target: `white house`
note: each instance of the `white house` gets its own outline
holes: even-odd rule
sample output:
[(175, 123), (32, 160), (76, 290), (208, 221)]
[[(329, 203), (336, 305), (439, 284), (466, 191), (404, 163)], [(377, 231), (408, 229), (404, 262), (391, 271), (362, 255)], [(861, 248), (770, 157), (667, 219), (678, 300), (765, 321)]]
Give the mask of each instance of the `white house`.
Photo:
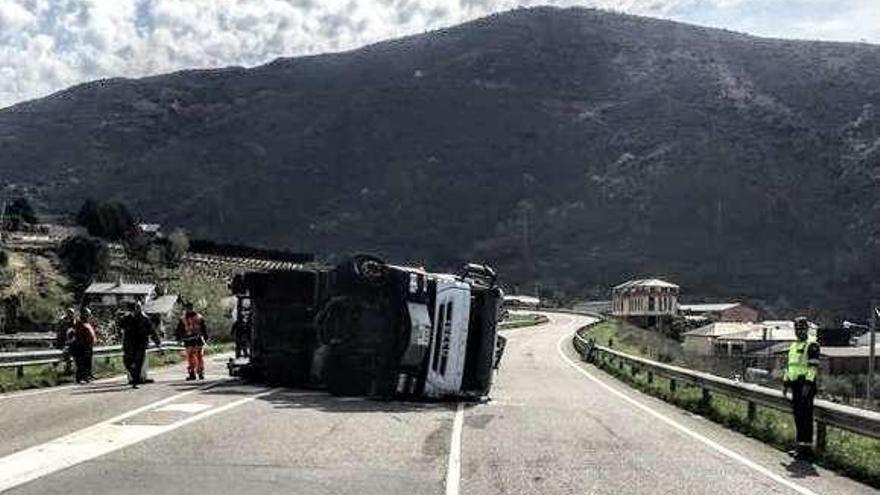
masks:
[(155, 297), (156, 289), (155, 284), (126, 283), (120, 280), (116, 282), (109, 282), (93, 283), (86, 289), (85, 294), (86, 303), (91, 305), (100, 306), (118, 306), (127, 303), (136, 301), (143, 304)]
[(657, 316), (676, 315), (678, 308), (678, 302), (679, 286), (659, 279), (640, 279), (628, 281), (612, 288), (612, 300), (611, 304), (612, 314), (619, 317), (646, 316)]

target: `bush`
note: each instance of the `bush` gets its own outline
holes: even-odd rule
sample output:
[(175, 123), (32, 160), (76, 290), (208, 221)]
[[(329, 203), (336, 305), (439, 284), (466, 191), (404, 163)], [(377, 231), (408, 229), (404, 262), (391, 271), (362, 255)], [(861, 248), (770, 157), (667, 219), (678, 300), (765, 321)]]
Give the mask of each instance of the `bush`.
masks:
[(37, 223), (37, 218), (30, 204), (26, 198), (16, 198), (6, 206), (3, 216), (3, 224), (2, 228), (6, 230), (20, 230), (26, 224), (33, 224)]

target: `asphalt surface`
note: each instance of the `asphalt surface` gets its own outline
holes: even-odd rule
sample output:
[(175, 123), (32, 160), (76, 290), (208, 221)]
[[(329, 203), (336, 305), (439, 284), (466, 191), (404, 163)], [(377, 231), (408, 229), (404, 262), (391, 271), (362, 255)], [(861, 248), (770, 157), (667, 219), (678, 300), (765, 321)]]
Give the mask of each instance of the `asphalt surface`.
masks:
[(211, 361), (206, 382), (184, 382), (181, 366), (154, 372), (157, 383), (133, 391), (119, 381), (0, 396), (0, 491), (10, 494), (101, 493), (152, 494), (273, 493), (324, 494), (530, 494), (731, 493), (874, 494), (878, 491), (808, 464), (794, 463), (783, 453), (632, 390), (590, 366), (579, 363), (566, 337), (589, 320), (579, 316), (551, 315), (551, 324), (508, 331), (508, 346), (489, 402), (463, 406), (456, 428), (457, 404), (390, 402), (335, 398), (315, 391), (270, 389), (225, 378), (222, 359)]

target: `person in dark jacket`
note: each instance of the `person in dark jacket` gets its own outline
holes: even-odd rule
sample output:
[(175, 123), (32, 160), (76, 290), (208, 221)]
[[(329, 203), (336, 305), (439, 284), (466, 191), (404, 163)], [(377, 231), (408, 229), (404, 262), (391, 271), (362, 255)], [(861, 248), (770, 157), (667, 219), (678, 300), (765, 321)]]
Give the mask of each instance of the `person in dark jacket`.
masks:
[(131, 304), (130, 311), (118, 321), (118, 326), (122, 332), (123, 362), (129, 376), (129, 384), (136, 388), (141, 384), (154, 382), (147, 375), (147, 361), (146, 357), (149, 340), (153, 340), (157, 348), (161, 348), (161, 342), (156, 329), (149, 317), (144, 313), (140, 303), (136, 302)]
[(93, 369), (93, 351), (96, 341), (96, 334), (94, 328), (90, 323), (91, 317), (91, 312), (88, 307), (83, 307), (80, 313), (80, 318), (74, 321), (71, 349), (71, 354), (75, 361), (76, 370), (75, 375), (76, 383), (86, 383), (94, 380)]

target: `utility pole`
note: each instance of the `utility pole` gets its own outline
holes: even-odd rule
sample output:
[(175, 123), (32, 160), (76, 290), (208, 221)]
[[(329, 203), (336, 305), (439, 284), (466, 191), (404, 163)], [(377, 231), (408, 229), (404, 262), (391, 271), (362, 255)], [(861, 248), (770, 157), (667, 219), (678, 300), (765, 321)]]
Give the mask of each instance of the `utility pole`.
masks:
[(0, 240), (1, 242), (3, 237), (2, 234), (4, 229), (5, 221), (6, 204), (6, 200), (4, 199), (2, 203), (2, 206), (0, 206)]

